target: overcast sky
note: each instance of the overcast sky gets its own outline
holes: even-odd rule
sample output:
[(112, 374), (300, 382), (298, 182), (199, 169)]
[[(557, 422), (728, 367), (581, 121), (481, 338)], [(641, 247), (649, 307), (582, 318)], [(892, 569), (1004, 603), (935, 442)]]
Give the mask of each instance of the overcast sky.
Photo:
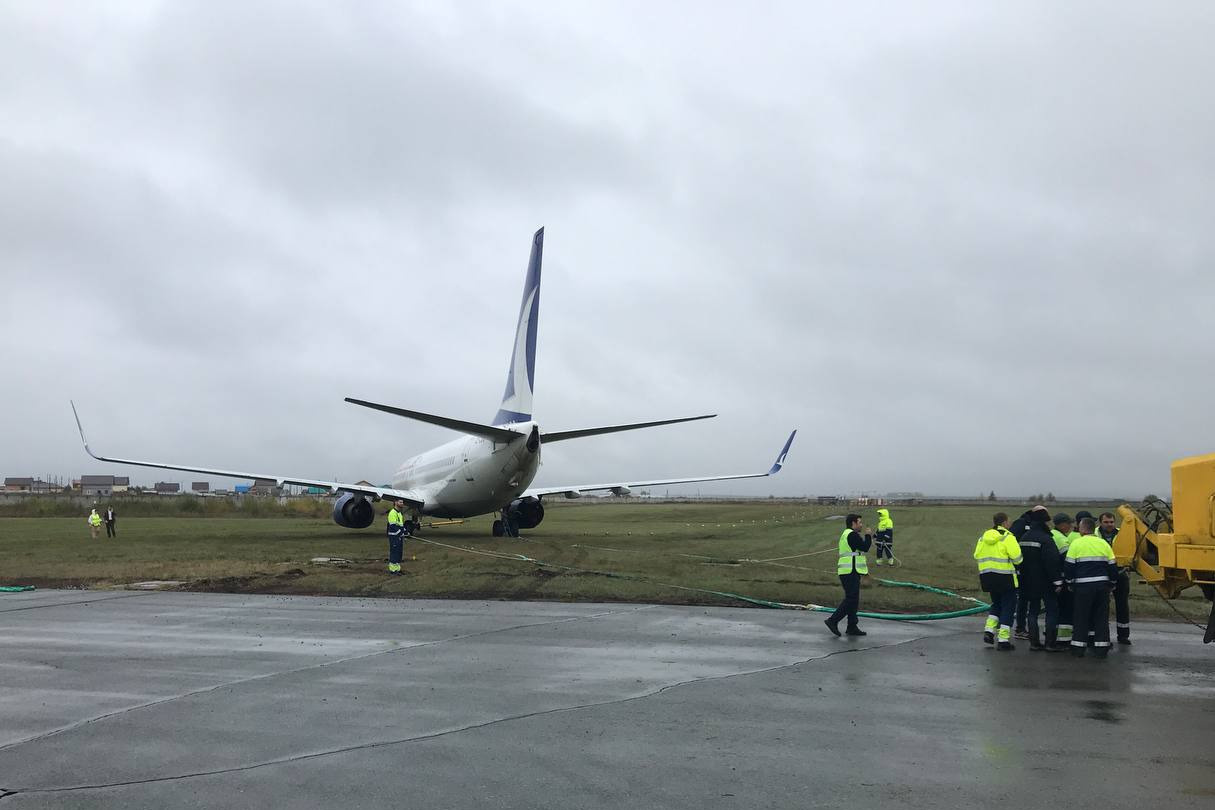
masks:
[(800, 429), (784, 472), (772, 479), (687, 486), (683, 491), (788, 495), (860, 492), (1142, 494), (1167, 491), (1170, 460), (1215, 450), (1215, 291), (1214, 4), (848, 4), (562, 3), (224, 3), (166, 2), (0, 5), (0, 475), (124, 473), (143, 483), (167, 477), (155, 470), (107, 467), (84, 456), (67, 401), (75, 398), (95, 450), (113, 455), (322, 478), (386, 480), (401, 460), (455, 434), (342, 403), (346, 395), (487, 423), (501, 399), (532, 231), (547, 227), (535, 400), (536, 418), (549, 430), (717, 412), (715, 420), (549, 446), (537, 485), (765, 470), (791, 429)]

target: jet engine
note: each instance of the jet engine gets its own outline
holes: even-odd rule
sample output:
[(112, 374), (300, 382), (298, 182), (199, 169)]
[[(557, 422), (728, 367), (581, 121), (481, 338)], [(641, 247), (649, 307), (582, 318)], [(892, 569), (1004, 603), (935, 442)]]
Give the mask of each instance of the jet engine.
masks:
[(540, 524), (544, 516), (544, 508), (540, 498), (533, 496), (517, 499), (510, 504), (507, 509), (511, 521), (515, 527), (522, 529), (531, 529)]
[(352, 529), (362, 529), (371, 526), (374, 521), (375, 513), (371, 503), (365, 496), (352, 493), (345, 493), (334, 502), (333, 519), (339, 526)]

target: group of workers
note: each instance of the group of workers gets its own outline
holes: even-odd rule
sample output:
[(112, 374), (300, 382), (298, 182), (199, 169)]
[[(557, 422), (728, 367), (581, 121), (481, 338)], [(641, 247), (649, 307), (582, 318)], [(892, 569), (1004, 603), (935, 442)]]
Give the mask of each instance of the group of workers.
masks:
[[(1015, 649), (1013, 637), (1029, 640), (1029, 650), (1059, 652), (1068, 650), (1082, 658), (1091, 646), (1097, 658), (1107, 657), (1111, 644), (1109, 628), (1109, 594), (1114, 595), (1118, 644), (1130, 645), (1129, 573), (1117, 566), (1111, 544), (1117, 533), (1114, 513), (1104, 512), (1096, 519), (1087, 511), (1077, 512), (1075, 518), (1061, 511), (1052, 517), (1046, 507), (1038, 504), (1012, 523), (1003, 511), (993, 515), (993, 527), (981, 534), (974, 551), (982, 589), (990, 595), (991, 605), (983, 633), (984, 642), (1006, 652)], [(865, 636), (857, 621), (861, 577), (868, 574), (867, 552), (877, 544), (877, 564), (893, 564), (893, 522), (887, 509), (878, 509), (879, 520), (876, 533), (866, 528), (860, 515), (848, 514), (839, 541), (837, 571), (845, 597), (824, 624), (834, 635)], [(847, 623), (842, 633), (838, 624), (845, 619)], [(1038, 622), (1044, 612), (1044, 626)]]
[[(982, 534), (974, 551), (982, 588), (992, 598), (982, 640), (1008, 652), (1014, 649), (1013, 637), (1028, 639), (1030, 651), (1070, 652), (1082, 658), (1091, 646), (1096, 658), (1106, 658), (1111, 646), (1109, 627), (1109, 595), (1114, 594), (1118, 644), (1131, 645), (1129, 615), (1129, 574), (1117, 565), (1111, 544), (1117, 533), (1115, 515), (1106, 511), (1097, 518), (1083, 510), (1074, 517), (1061, 512), (1052, 517), (1046, 507), (1038, 504), (1011, 524), (1004, 512), (993, 515), (993, 527)], [(1045, 628), (1038, 623), (1041, 613), (1045, 613)]]

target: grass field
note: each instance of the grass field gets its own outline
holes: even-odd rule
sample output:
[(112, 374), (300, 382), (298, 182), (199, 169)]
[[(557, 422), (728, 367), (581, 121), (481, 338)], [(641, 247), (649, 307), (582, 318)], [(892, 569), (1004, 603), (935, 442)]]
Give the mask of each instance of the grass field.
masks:
[[(324, 517), (122, 517), (117, 539), (90, 539), (83, 517), (0, 517), (0, 584), (32, 584), (42, 587), (107, 588), (148, 580), (180, 580), (188, 590), (373, 596), (652, 602), (691, 604), (745, 604), (704, 591), (722, 591), (781, 602), (835, 604), (841, 595), (834, 568), (841, 520), (828, 518), (842, 508), (780, 502), (666, 504), (629, 501), (585, 504), (552, 504), (543, 523), (519, 540), (491, 538), (489, 516), (423, 530), (423, 539), (406, 543), (405, 577), (389, 577), (385, 571), (386, 544), (382, 519), (371, 530), (343, 530)], [(862, 609), (906, 612), (955, 610), (967, 605), (942, 596), (879, 586), (876, 577), (923, 582), (981, 598), (972, 553), (976, 537), (991, 524), (989, 508), (965, 506), (895, 508), (897, 569), (869, 565), (872, 575), (862, 591)], [(1177, 615), (1149, 588), (1135, 583), (1132, 592), (1132, 615), (1173, 618)], [(1175, 603), (1187, 616), (1205, 621), (1208, 608), (1196, 590)], [(311, 563), (314, 557), (339, 557), (352, 561), (345, 567)], [(605, 576), (602, 571), (638, 576), (642, 581)], [(521, 554), (550, 565), (499, 556)], [(875, 522), (874, 510), (864, 510), (867, 524)]]

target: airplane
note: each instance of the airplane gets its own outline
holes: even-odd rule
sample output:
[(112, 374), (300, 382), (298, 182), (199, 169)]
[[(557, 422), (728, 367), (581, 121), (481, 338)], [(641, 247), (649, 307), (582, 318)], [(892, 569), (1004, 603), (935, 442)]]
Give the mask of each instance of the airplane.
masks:
[(464, 436), (403, 461), (388, 487), (309, 479), (280, 474), (256, 473), (108, 457), (93, 452), (85, 436), (75, 404), (71, 405), (86, 452), (99, 461), (242, 479), (274, 480), (279, 487), (287, 484), (328, 490), (335, 498), (332, 520), (344, 528), (365, 529), (375, 521), (374, 501), (385, 499), (404, 501), (411, 513), (442, 518), (463, 518), (492, 513), (499, 515), (492, 525), (492, 536), (518, 536), (518, 529), (534, 529), (544, 518), (543, 498), (553, 496), (577, 498), (588, 492), (610, 492), (626, 496), (633, 488), (773, 476), (781, 470), (797, 431), (791, 432), (772, 466), (766, 472), (529, 488), (539, 468), (542, 447), (552, 443), (591, 436), (713, 418), (711, 414), (636, 423), (547, 432), (533, 418), (533, 399), (544, 231), (542, 226), (533, 238), (505, 390), (498, 411), (488, 425), (346, 397), (348, 403), (455, 430)]

